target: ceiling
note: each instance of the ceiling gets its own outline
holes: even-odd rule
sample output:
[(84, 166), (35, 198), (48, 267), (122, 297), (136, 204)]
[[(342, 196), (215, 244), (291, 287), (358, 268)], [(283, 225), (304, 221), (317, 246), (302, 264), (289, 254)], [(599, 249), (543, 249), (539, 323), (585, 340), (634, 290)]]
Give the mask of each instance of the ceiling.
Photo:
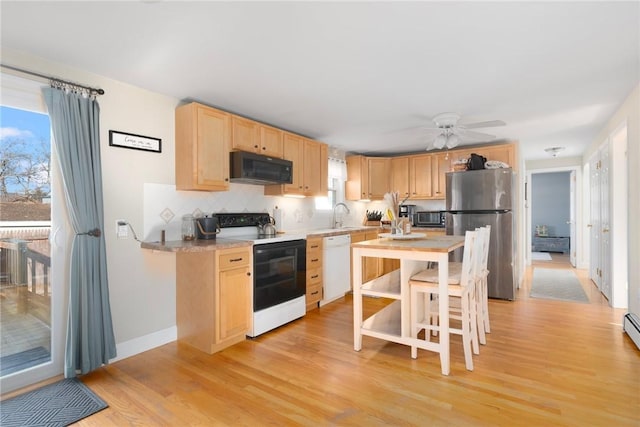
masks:
[(557, 157), (580, 156), (640, 80), (640, 2), (619, 2), (269, 2), (149, 1), (87, 2), (0, 2), (2, 48), (17, 50), (180, 99), (192, 99), (311, 137), (343, 150), (375, 155), (422, 151), (430, 144), (426, 133), (419, 128), (440, 112), (458, 112), (462, 123), (503, 119), (507, 126), (479, 129), (500, 139), (520, 140), (520, 152), (526, 160), (550, 158), (543, 148), (555, 146), (567, 147)]

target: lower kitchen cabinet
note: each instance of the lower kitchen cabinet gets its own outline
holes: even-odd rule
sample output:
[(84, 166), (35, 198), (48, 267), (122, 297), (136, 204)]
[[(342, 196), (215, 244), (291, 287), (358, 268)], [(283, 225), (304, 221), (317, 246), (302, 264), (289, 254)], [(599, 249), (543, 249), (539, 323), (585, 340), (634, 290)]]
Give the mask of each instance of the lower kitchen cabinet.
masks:
[(319, 302), (322, 298), (323, 294), (323, 279), (322, 275), (323, 259), (323, 237), (312, 237), (307, 239), (306, 254), (306, 311), (312, 310), (318, 307)]
[[(367, 282), (392, 271), (399, 268), (399, 260), (395, 259), (391, 259), (370, 257), (363, 257), (361, 268), (362, 268), (362, 273), (363, 281)], [(351, 243), (377, 239), (381, 230), (377, 228), (376, 229), (351, 233)], [(353, 260), (351, 260), (351, 271), (354, 267)]]
[(252, 247), (248, 247), (199, 252), (176, 252), (176, 313), (178, 340), (205, 352), (211, 354), (244, 340), (251, 327), (253, 291), (252, 278)]

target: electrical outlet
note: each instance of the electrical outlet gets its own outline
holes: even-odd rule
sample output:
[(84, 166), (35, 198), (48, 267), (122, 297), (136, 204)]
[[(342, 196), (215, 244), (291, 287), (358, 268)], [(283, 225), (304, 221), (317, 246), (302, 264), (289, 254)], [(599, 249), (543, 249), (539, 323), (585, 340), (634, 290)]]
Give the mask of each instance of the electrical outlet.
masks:
[(116, 220), (116, 234), (118, 239), (124, 239), (128, 238), (128, 223), (124, 220)]

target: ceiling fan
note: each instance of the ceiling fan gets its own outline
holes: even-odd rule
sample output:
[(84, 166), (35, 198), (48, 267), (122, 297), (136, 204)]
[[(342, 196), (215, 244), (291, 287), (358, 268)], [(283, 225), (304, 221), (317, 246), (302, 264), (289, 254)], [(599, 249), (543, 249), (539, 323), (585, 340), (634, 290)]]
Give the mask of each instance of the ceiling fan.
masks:
[(489, 141), (495, 139), (495, 136), (488, 134), (469, 130), (479, 128), (505, 126), (505, 122), (498, 120), (480, 122), (464, 124), (458, 124), (460, 117), (457, 113), (442, 113), (431, 118), (436, 127), (421, 127), (421, 129), (436, 134), (427, 149), (428, 150), (432, 149), (453, 148), (457, 146), (460, 142), (474, 142)]

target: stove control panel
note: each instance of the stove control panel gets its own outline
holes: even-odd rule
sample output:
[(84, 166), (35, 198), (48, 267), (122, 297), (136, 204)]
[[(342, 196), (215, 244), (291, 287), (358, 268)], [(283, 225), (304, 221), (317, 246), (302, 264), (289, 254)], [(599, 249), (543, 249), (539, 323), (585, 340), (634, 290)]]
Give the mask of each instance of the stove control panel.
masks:
[(221, 228), (240, 227), (245, 227), (261, 225), (269, 222), (271, 217), (268, 213), (219, 213), (214, 215), (218, 218), (218, 223)]

